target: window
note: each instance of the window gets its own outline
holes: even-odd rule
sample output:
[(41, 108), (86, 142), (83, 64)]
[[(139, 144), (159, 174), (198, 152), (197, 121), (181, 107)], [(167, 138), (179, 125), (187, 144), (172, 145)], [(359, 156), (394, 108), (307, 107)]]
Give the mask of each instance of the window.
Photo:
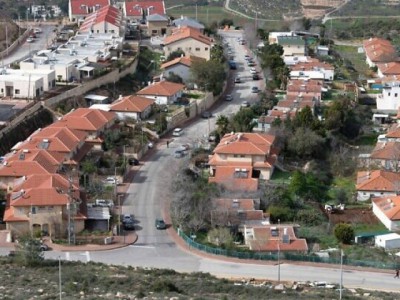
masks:
[(1, 93), (4, 93), (4, 89), (2, 87), (1, 89)]
[(200, 48), (195, 48), (196, 51), (200, 51)]
[(115, 31), (114, 30), (110, 30), (111, 33), (115, 33)]
[(205, 51), (208, 51), (208, 47), (205, 47)]
[(389, 92), (388, 95), (389, 96), (392, 94)]
[(398, 97), (398, 93), (396, 93), (395, 92), (394, 97)]
[(15, 94), (18, 95), (20, 94), (20, 90), (19, 89), (15, 89)]

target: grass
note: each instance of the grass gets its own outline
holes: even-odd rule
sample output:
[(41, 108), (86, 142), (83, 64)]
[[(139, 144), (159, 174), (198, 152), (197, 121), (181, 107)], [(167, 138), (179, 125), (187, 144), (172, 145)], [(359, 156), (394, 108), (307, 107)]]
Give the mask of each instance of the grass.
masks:
[(389, 231), (382, 223), (374, 224), (368, 224), (356, 223), (358, 224), (353, 224), (353, 228), (355, 232), (356, 236), (357, 234), (374, 233), (389, 233)]
[(278, 169), (275, 169), (270, 180), (271, 182), (278, 183), (283, 183), (287, 184), (290, 182), (291, 176), (291, 172), (284, 172)]
[(378, 133), (374, 134), (363, 135), (357, 139), (355, 145), (362, 146), (373, 146), (376, 144), (377, 140), (377, 139), (379, 135)]
[(358, 0), (356, 1), (350, 1), (337, 11), (332, 14), (334, 16), (389, 16), (400, 15), (400, 5), (385, 5), (385, 1), (379, 0)]
[(365, 54), (362, 53), (358, 53), (358, 48), (360, 48), (356, 46), (334, 45), (332, 49), (339, 53), (342, 58), (351, 62), (352, 66), (357, 70), (357, 73), (362, 74), (365, 78), (370, 77), (371, 73), (371, 71), (365, 61)]

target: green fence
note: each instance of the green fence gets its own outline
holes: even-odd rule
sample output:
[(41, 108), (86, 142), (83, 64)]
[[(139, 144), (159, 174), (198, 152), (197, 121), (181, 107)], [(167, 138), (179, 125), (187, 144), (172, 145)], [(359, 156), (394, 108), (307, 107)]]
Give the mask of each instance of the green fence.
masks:
[[(237, 258), (242, 259), (269, 260), (278, 261), (278, 253), (265, 253), (245, 251), (230, 250), (207, 246), (196, 242), (185, 234), (183, 231), (178, 229), (179, 236), (185, 241), (188, 246), (211, 254)], [(280, 260), (298, 261), (333, 264), (340, 264), (340, 257), (336, 258), (325, 258), (310, 254), (299, 254), (284, 252), (280, 252)], [(388, 263), (377, 261), (371, 261), (355, 260), (344, 257), (343, 260), (344, 265), (375, 268), (382, 269), (396, 269), (400, 267), (396, 262)]]

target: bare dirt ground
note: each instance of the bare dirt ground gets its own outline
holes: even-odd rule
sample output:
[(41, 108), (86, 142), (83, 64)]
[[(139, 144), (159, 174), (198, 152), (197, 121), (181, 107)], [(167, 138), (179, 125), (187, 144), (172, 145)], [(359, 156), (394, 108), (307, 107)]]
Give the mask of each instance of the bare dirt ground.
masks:
[(352, 223), (350, 224), (360, 223), (373, 225), (374, 224), (379, 224), (379, 220), (376, 218), (371, 209), (362, 208), (356, 208), (346, 209), (341, 212), (329, 214), (322, 208), (322, 210), (327, 217), (333, 225), (340, 223)]

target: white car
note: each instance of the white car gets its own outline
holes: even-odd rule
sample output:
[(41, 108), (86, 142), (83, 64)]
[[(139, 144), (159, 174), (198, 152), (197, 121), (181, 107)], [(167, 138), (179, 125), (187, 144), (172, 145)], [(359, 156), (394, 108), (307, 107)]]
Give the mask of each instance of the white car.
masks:
[(250, 68), (250, 73), (253, 74), (257, 74), (257, 70), (253, 67)]
[(30, 37), (29, 38), (28, 37), (26, 41), (29, 43), (35, 42), (34, 41), (34, 39)]
[(119, 182), (117, 178), (113, 177), (107, 177), (105, 181), (106, 184), (111, 184), (115, 185), (113, 184), (118, 184)]

